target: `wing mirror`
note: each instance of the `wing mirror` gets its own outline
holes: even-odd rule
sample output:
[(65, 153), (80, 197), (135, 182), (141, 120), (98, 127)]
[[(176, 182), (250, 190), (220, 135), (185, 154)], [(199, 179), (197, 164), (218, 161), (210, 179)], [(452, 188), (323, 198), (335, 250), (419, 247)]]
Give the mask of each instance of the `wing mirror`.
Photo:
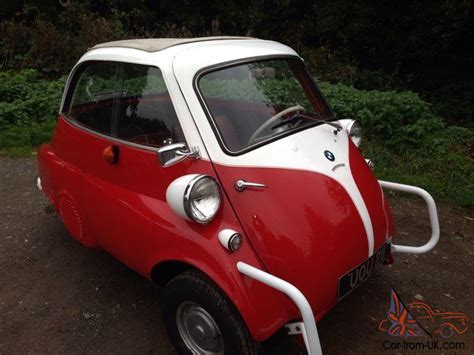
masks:
[(191, 147), (189, 150), (185, 143), (175, 143), (173, 144), (166, 145), (158, 149), (157, 154), (161, 165), (165, 167), (171, 165), (187, 158), (191, 158), (198, 159), (201, 157), (198, 147)]

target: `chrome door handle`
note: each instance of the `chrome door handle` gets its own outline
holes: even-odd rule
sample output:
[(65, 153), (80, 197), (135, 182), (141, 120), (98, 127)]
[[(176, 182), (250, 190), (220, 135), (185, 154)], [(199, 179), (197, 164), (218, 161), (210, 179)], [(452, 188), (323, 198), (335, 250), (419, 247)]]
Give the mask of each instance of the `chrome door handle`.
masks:
[(266, 188), (269, 186), (262, 184), (258, 183), (248, 182), (242, 179), (240, 179), (235, 181), (234, 186), (237, 191), (241, 192), (248, 188)]

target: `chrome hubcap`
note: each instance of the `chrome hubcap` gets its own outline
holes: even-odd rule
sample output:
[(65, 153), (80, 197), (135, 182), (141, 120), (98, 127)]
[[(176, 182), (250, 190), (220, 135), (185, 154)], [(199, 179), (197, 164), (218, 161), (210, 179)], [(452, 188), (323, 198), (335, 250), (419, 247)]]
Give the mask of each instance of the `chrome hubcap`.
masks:
[(219, 328), (209, 313), (199, 305), (193, 302), (184, 302), (177, 308), (176, 319), (177, 327), (181, 337), (188, 348), (195, 354), (224, 354), (224, 345), (222, 335)]

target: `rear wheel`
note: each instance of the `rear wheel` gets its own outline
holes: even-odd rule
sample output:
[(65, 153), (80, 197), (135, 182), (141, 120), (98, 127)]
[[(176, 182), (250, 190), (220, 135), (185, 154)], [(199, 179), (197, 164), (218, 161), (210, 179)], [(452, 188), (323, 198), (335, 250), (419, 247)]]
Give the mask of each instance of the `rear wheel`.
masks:
[(169, 282), (165, 288), (162, 297), (162, 305), (166, 328), (173, 344), (180, 354), (206, 354), (210, 355), (229, 354), (257, 354), (259, 346), (251, 337), (245, 324), (236, 309), (223, 293), (212, 281), (202, 274), (196, 271), (188, 271), (178, 276)]

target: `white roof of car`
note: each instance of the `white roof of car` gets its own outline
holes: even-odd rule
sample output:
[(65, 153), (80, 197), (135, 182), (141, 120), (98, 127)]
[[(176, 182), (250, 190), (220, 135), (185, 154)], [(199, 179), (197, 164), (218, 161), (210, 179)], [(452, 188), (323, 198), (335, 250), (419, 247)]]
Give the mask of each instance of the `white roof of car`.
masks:
[(183, 73), (190, 73), (215, 64), (234, 61), (239, 59), (274, 56), (298, 56), (296, 52), (287, 46), (277, 42), (247, 37), (223, 37), (172, 38), (140, 39), (108, 42), (94, 46), (81, 57), (75, 67), (86, 61), (102, 61), (125, 62), (159, 67), (164, 72), (178, 70)]
[(118, 47), (142, 50), (148, 52), (156, 52), (171, 47), (183, 44), (208, 41), (229, 40), (237, 40), (254, 39), (250, 37), (226, 36), (214, 36), (212, 37), (181, 38), (160, 38), (138, 39), (123, 40), (107, 42), (96, 45), (89, 49), (107, 48)]

